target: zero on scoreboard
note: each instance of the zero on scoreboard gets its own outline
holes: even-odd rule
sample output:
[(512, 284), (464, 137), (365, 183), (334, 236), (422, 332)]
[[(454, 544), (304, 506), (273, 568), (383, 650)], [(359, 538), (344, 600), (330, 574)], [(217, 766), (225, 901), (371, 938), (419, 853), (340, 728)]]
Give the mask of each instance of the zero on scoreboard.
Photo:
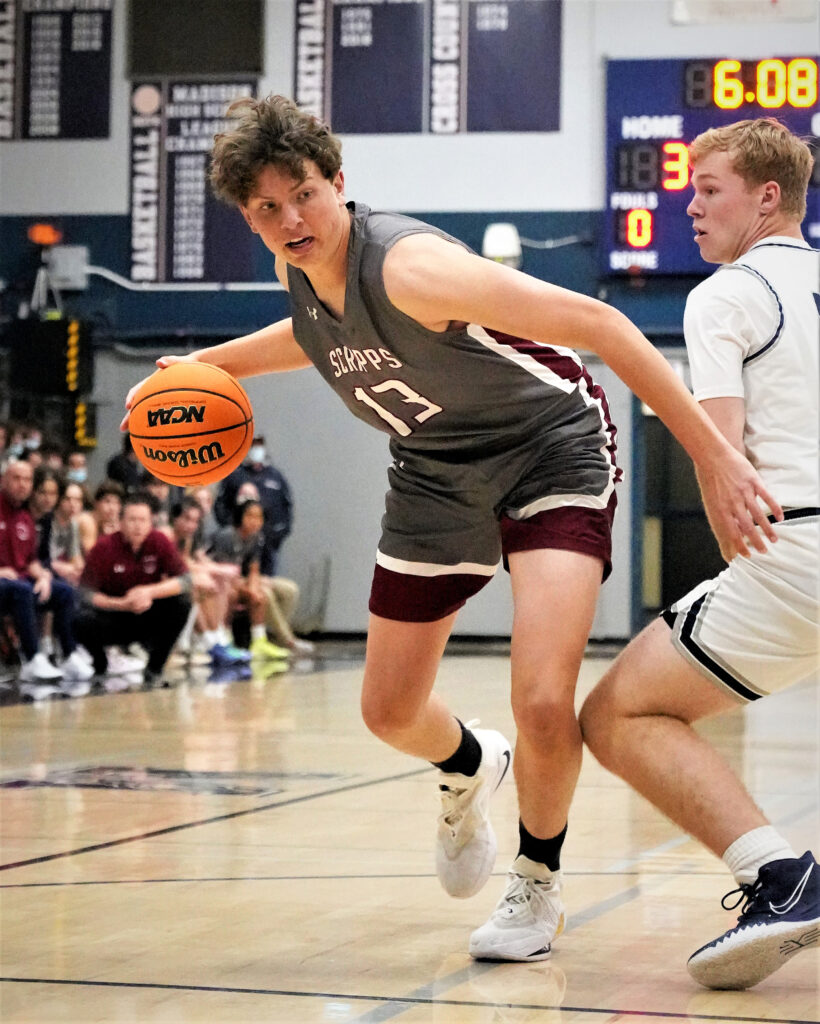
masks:
[(776, 117), (815, 149), (815, 165), (809, 188), (807, 217), (802, 229), (809, 243), (820, 248), (820, 108), (818, 104), (818, 57), (800, 55), (787, 57), (633, 60), (614, 60), (607, 63), (606, 205), (602, 253), (605, 273), (710, 274), (714, 268), (701, 259), (686, 210), (692, 196), (687, 148), (694, 137), (706, 130), (747, 118)]

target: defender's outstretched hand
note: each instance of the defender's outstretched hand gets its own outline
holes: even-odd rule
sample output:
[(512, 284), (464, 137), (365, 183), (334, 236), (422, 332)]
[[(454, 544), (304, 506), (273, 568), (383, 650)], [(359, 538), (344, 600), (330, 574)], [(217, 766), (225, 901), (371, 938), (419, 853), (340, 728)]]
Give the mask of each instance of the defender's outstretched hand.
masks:
[(767, 550), (766, 540), (773, 543), (777, 540), (774, 528), (768, 517), (771, 513), (778, 522), (783, 520), (783, 509), (765, 487), (761, 478), (748, 460), (731, 446), (727, 446), (718, 462), (711, 465), (699, 463), (695, 466), (708, 520), (718, 542), (722, 556), (728, 562), (738, 554), (748, 557), (751, 553), (749, 545), (761, 553)]

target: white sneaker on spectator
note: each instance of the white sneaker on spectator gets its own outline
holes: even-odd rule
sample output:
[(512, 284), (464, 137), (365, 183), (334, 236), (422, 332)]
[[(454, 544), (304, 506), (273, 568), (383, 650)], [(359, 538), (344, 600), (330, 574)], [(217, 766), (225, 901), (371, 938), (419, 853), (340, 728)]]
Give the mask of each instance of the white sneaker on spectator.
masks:
[(43, 652), (38, 651), (32, 658), (21, 666), (19, 678), (22, 682), (47, 682), (61, 679), (64, 673), (52, 664)]
[(120, 650), (116, 648), (110, 648), (108, 652), (108, 657), (107, 676), (125, 676), (132, 673), (141, 672), (144, 666), (144, 662), (139, 658), (131, 655), (125, 654)]
[(149, 659), (149, 653), (140, 643), (135, 641), (128, 645), (124, 652), (140, 660), (144, 668)]
[(78, 644), (73, 653), (76, 654), (89, 665), (93, 665), (93, 659), (90, 653), (84, 646)]
[(61, 692), (59, 687), (53, 683), (37, 681), (25, 682), (19, 682), (19, 692), (22, 697), (26, 697), (34, 701), (41, 701), (56, 695)]
[(93, 665), (89, 664), (83, 657), (78, 650), (74, 650), (70, 656), (63, 661), (60, 667), (65, 680), (76, 682), (87, 682), (93, 678), (94, 674)]
[(76, 680), (64, 679), (59, 682), (59, 692), (62, 696), (72, 698), (82, 697), (88, 695), (92, 688), (92, 682), (89, 680)]
[[(177, 648), (189, 662), (191, 666), (198, 665), (210, 665), (211, 661), (211, 657), (206, 642), (201, 633), (195, 633), (191, 639), (190, 643), (187, 648)], [(231, 642), (230, 635), (227, 635), (225, 642)]]
[(143, 673), (142, 670), (129, 673), (123, 675), (106, 677), (103, 681), (103, 687), (106, 692), (111, 693), (117, 693), (141, 687), (143, 682)]

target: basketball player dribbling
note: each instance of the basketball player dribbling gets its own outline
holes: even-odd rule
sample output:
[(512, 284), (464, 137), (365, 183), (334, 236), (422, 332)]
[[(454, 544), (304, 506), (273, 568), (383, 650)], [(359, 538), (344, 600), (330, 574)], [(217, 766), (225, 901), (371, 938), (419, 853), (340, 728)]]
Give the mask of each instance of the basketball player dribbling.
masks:
[(217, 364), (238, 377), (314, 366), (356, 416), (389, 434), (393, 461), (370, 599), (370, 616), (361, 709), (368, 728), (390, 746), (438, 766), (441, 800), (436, 857), (439, 880), (450, 895), (467, 898), (480, 890), (492, 871), (497, 850), (487, 805), (510, 765), (511, 747), (499, 732), (462, 725), (433, 691), (437, 669), (459, 608), (493, 576), (502, 558), (510, 571), (515, 609), (512, 630), (512, 703), (517, 729), (514, 769), (520, 812), (520, 845), (503, 897), (487, 923), (472, 934), (469, 949), (474, 958), (544, 960), (563, 925), (560, 854), (583, 747), (572, 700), (602, 581), (609, 572), (611, 523), (615, 505), (615, 435), (604, 396), (568, 345), (595, 352), (661, 417), (697, 463), (712, 524), (726, 556), (763, 549), (774, 534), (758, 496), (779, 516), (780, 510), (754, 471), (699, 408), (664, 359), (623, 315), (603, 304), (483, 259), (431, 225), (345, 201), (340, 144), (325, 126), (281, 96), (233, 104), (229, 129), (215, 140), (211, 178), (217, 194), (233, 203), (275, 256), (277, 275), (290, 293), (291, 317), (249, 335), (183, 357)]
[(803, 240), (801, 229), (813, 159), (808, 146), (773, 119), (757, 119), (710, 130), (696, 138), (690, 148), (694, 196), (688, 208), (703, 259), (723, 266), (689, 295), (684, 323), (695, 395), (734, 448), (748, 452), (766, 484), (786, 508), (784, 520), (774, 525), (780, 541), (767, 551), (732, 559), (727, 570), (688, 593), (628, 645), (584, 704), (580, 719), (586, 741), (597, 757), (724, 861), (737, 883), (735, 906), (744, 903), (737, 926), (695, 952), (688, 961), (691, 975), (708, 988), (745, 988), (758, 983), (820, 938), (820, 875), (811, 852), (800, 857), (768, 821), (726, 763), (691, 727), (693, 722), (781, 690), (818, 673), (818, 548), (820, 544), (820, 483), (817, 448), (820, 423), (820, 254)]

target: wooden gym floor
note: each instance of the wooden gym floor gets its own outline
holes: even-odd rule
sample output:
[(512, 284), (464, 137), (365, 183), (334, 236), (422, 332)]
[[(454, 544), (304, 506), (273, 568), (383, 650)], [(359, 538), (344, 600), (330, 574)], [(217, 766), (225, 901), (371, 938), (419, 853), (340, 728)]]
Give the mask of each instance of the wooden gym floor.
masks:
[[(684, 969), (688, 954), (734, 922), (718, 901), (734, 885), (722, 865), (586, 756), (563, 857), (569, 922), (549, 962), (519, 965), (475, 963), (465, 953), (470, 930), (484, 921), (500, 895), (518, 831), (514, 786), (506, 781), (493, 803), (500, 850), (494, 876), (479, 896), (452, 901), (440, 890), (431, 864), (437, 800), (433, 770), (382, 746), (366, 732), (357, 714), (362, 645), (321, 644), (319, 658), (284, 674), (232, 683), (206, 682), (206, 670), (178, 668), (174, 687), (30, 704), (7, 702), (0, 710), (2, 734), (0, 901), (0, 1021), (11, 1022), (208, 1022), (478, 1024), (610, 1024), (616, 1021), (817, 1022), (819, 954), (809, 950), (749, 993), (713, 993), (696, 987)], [(706, 727), (799, 853), (818, 844), (818, 707), (815, 687), (803, 686)], [(439, 688), (460, 716), (513, 733), (508, 701), (508, 664), (503, 647), (456, 644), (442, 663)], [(592, 650), (584, 663), (578, 699), (587, 693), (607, 665), (605, 652)]]

